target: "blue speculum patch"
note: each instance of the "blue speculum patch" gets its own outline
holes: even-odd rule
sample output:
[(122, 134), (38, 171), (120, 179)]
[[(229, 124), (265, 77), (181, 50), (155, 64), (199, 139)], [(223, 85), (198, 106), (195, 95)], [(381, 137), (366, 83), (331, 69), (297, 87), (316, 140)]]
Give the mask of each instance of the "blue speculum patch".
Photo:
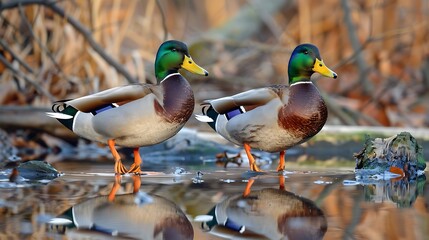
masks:
[(227, 227), (233, 230), (240, 232), (244, 231), (244, 226), (243, 226), (232, 221), (228, 218), (227, 219), (224, 224), (225, 226), (226, 227)]
[(117, 107), (115, 105), (111, 104), (106, 104), (108, 105), (104, 105), (98, 108), (93, 110), (93, 111), (90, 112), (94, 115), (95, 115), (107, 110)]
[(243, 113), (242, 109), (238, 108), (236, 109), (235, 109), (225, 114), (228, 120), (229, 120), (234, 117), (238, 115)]

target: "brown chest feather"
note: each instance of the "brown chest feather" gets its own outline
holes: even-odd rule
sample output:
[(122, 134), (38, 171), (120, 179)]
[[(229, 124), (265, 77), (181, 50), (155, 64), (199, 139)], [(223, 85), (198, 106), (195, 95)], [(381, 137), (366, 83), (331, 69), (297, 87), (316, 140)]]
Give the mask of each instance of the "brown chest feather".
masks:
[(305, 140), (317, 134), (322, 128), (326, 122), (327, 118), (327, 108), (317, 88), (311, 83), (305, 84), (298, 84), (290, 88), (290, 93), (288, 103), (281, 108), (279, 115), (279, 125), (283, 127), (287, 131), (296, 136)]
[(162, 100), (162, 104), (155, 100), (155, 109), (157, 113), (163, 116), (166, 121), (170, 122), (181, 123), (185, 123), (189, 119), (193, 112), (194, 108), (194, 97), (193, 92), (189, 83), (180, 75), (176, 75), (171, 77), (170, 77), (162, 82), (161, 86), (163, 90), (164, 96)]

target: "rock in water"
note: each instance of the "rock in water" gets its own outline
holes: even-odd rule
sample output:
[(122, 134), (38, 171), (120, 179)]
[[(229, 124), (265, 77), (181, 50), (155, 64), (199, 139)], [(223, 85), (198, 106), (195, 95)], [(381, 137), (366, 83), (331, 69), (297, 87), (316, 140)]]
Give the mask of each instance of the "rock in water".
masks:
[(406, 176), (414, 178), (418, 176), (418, 170), (422, 171), (427, 167), (423, 155), (423, 149), (409, 132), (401, 132), (401, 133), (385, 139), (379, 138), (371, 139), (369, 136), (365, 141), (364, 148), (358, 153), (354, 155), (356, 162), (356, 169), (361, 169), (376, 170), (380, 172), (388, 171), (392, 169), (401, 169)]
[(27, 161), (23, 163), (22, 163), (16, 168), (19, 172), (20, 176), (30, 180), (39, 180), (43, 179), (50, 180), (54, 179), (60, 176), (61, 174), (60, 172), (47, 162), (35, 160), (31, 160), (33, 161)]

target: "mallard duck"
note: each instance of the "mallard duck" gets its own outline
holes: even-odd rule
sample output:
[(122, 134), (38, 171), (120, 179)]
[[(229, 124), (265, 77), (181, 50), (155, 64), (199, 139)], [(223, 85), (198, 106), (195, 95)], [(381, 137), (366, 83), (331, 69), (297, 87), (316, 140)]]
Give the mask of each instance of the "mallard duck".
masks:
[[(90, 95), (71, 100), (65, 100), (54, 103), (52, 107), (53, 113), (46, 113), (51, 117), (56, 118), (64, 125), (78, 135), (85, 138), (103, 143), (107, 143), (115, 161), (114, 170), (116, 174), (134, 173), (139, 174), (141, 170), (140, 166), (142, 162), (139, 152), (139, 147), (157, 144), (175, 135), (184, 125), (193, 113), (194, 107), (194, 96), (190, 84), (177, 70), (183, 68), (194, 74), (208, 76), (208, 72), (199, 66), (192, 60), (187, 47), (183, 42), (172, 40), (165, 42), (160, 46), (156, 55), (155, 66), (156, 84), (135, 84), (113, 88)], [(134, 162), (128, 171), (122, 163), (120, 156), (115, 148), (115, 145), (134, 148)]]
[(99, 196), (88, 199), (75, 205), (56, 218), (53, 218), (49, 221), (52, 232), (60, 232), (65, 231), (67, 237), (71, 239), (111, 239), (112, 235), (116, 239), (194, 239), (194, 231), (191, 223), (181, 208), (171, 201), (163, 197), (152, 194), (148, 194), (142, 192), (118, 195), (112, 202), (105, 196)]
[(337, 74), (331, 70), (324, 64), (317, 47), (311, 44), (303, 44), (296, 47), (291, 55), (288, 67), (289, 85), (277, 85), (246, 91), (235, 95), (203, 102), (202, 115), (195, 115), (199, 121), (206, 122), (219, 134), (234, 144), (243, 146), (249, 159), (250, 169), (254, 171), (260, 171), (251, 153), (251, 148), (255, 148), (269, 152), (280, 152), (279, 164), (276, 170), (281, 171), (285, 168), (284, 158), (286, 149), (302, 143), (314, 136), (322, 129), (327, 119), (327, 108), (322, 97), (310, 78), (313, 73), (317, 72), (326, 77), (337, 78)]
[(264, 189), (252, 191), (247, 197), (240, 194), (230, 196), (219, 203), (207, 214), (214, 217), (211, 220), (202, 224), (203, 229), (210, 230), (210, 234), (227, 239), (322, 239), (327, 231), (327, 220), (322, 210), (318, 208), (314, 202), (290, 192), (283, 190), (264, 188)]

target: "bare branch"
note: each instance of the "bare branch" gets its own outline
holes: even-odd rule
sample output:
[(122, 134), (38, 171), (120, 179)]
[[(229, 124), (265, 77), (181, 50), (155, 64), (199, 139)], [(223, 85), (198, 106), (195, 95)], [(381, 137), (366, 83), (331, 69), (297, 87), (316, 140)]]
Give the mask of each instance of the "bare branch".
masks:
[(42, 131), (58, 137), (64, 140), (71, 141), (75, 140), (79, 137), (71, 131), (65, 128), (55, 119), (46, 116), (46, 112), (52, 111), (50, 108), (46, 108), (30, 106), (0, 106), (0, 128), (7, 129), (30, 129), (38, 131)]

